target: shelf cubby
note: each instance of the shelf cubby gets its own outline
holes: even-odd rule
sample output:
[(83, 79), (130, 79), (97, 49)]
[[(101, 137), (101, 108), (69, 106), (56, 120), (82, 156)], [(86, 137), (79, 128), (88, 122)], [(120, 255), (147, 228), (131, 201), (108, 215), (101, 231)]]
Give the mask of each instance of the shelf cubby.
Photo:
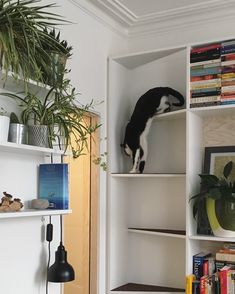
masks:
[(175, 293), (173, 292), (180, 293), (178, 292), (183, 293), (186, 291), (184, 289), (168, 287), (152, 285), (139, 284), (135, 283), (127, 283), (127, 284), (120, 286), (110, 291), (115, 292), (143, 292), (141, 293), (148, 292), (155, 292), (162, 293), (160, 292), (167, 293)]
[(185, 239), (186, 231), (184, 230), (180, 230), (162, 229), (138, 228), (128, 228), (128, 232), (143, 234), (160, 236), (164, 237), (168, 237), (179, 238)]

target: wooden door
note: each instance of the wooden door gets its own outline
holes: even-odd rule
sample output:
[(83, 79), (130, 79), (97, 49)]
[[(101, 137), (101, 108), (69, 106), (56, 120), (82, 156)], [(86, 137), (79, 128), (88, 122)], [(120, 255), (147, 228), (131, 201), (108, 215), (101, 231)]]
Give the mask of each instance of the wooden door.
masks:
[[(64, 237), (65, 247), (68, 252), (68, 260), (75, 270), (75, 280), (64, 284), (64, 294), (97, 294), (97, 243), (98, 201), (98, 167), (92, 163), (92, 154), (98, 154), (98, 147), (99, 143), (98, 138), (98, 134), (94, 134), (89, 141), (89, 151), (91, 152), (76, 159), (69, 158), (69, 164), (70, 198), (70, 207), (72, 210), (72, 214), (65, 217), (64, 224)], [(86, 122), (91, 123), (89, 122), (95, 123), (97, 118), (93, 116), (89, 117), (86, 117)]]

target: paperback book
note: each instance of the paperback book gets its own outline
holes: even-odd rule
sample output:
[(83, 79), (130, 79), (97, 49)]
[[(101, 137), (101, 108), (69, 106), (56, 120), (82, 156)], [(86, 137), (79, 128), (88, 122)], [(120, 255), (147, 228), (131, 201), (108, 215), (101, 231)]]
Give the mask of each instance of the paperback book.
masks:
[(47, 199), (49, 202), (49, 208), (54, 209), (68, 209), (69, 204), (68, 185), (68, 164), (60, 163), (54, 164), (39, 164), (39, 199)]

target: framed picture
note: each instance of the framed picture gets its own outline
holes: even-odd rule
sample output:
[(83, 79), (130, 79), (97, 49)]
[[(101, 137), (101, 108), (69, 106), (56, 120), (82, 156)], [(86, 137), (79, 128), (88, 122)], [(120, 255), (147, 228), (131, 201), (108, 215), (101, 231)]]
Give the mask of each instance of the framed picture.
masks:
[[(223, 171), (224, 167), (229, 161), (233, 161), (235, 165), (235, 146), (217, 146), (215, 147), (206, 147), (205, 150), (204, 171), (205, 173), (210, 174), (216, 175), (219, 178), (223, 178)], [(235, 173), (234, 175), (230, 175), (235, 178)]]

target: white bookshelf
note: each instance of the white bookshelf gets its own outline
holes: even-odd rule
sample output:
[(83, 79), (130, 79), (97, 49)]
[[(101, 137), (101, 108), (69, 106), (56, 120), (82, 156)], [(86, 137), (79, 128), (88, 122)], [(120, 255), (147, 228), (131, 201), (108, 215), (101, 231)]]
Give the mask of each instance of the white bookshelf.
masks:
[(27, 210), (22, 210), (18, 212), (4, 212), (0, 213), (0, 219), (18, 218), (29, 217), (38, 217), (49, 216), (62, 215), (66, 215), (72, 213), (72, 210), (55, 210), (49, 209), (43, 210), (29, 209), (25, 209)]
[[(204, 150), (206, 146), (222, 146), (235, 145), (235, 105), (204, 107), (190, 109), (189, 105), (190, 89), (190, 46), (187, 46), (113, 57), (109, 58), (108, 85), (108, 151), (109, 155), (108, 190), (108, 263), (107, 290), (112, 292), (125, 293), (133, 291), (132, 287), (139, 293), (151, 292), (162, 293), (161, 289), (153, 288), (149, 290), (148, 285), (156, 287), (162, 286), (171, 288), (168, 293), (173, 293), (185, 288), (185, 274), (192, 274), (192, 255), (204, 250), (214, 252), (220, 248), (222, 242), (235, 242), (235, 238), (222, 238), (211, 236), (196, 235), (196, 223), (192, 215), (192, 203), (188, 199), (198, 191), (200, 183), (198, 174), (202, 172), (204, 156)], [(128, 174), (131, 167), (131, 159), (125, 156), (120, 147), (123, 139), (126, 124), (131, 115), (137, 99), (149, 89), (158, 86), (170, 86), (183, 94), (186, 100), (184, 108), (156, 116), (154, 120), (148, 137), (149, 153), (144, 174)], [(177, 230), (186, 234), (176, 234)]]

